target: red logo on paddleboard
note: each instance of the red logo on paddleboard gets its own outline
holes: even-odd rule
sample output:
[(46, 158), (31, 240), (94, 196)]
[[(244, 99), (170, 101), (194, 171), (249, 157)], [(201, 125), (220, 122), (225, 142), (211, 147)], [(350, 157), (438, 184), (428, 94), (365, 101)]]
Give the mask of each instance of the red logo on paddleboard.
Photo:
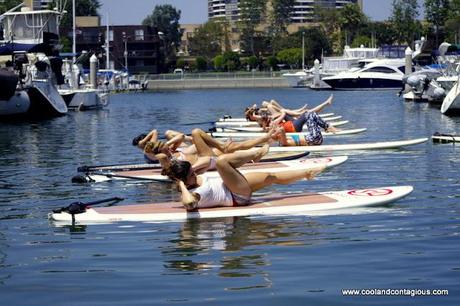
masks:
[(385, 196), (390, 194), (393, 193), (393, 190), (389, 189), (364, 189), (360, 190), (352, 190), (348, 192), (349, 195), (356, 196)]

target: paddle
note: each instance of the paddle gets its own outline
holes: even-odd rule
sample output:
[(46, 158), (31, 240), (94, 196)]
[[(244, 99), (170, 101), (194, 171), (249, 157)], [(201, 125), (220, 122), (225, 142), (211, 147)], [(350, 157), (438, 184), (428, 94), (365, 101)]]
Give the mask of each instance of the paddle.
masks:
[(456, 137), (460, 137), (459, 135), (448, 134), (444, 134), (437, 132), (436, 131), (433, 135), (433, 136), (437, 136), (451, 138), (450, 140), (446, 140), (433, 138), (433, 142), (443, 143), (444, 142), (450, 142), (450, 141), (454, 143), (454, 145), (456, 141)]
[(148, 178), (144, 178), (140, 177), (123, 175), (119, 174), (105, 173), (102, 171), (93, 171), (95, 172), (91, 172), (84, 174), (86, 175), (77, 175), (73, 177), (72, 176), (71, 182), (74, 183), (89, 183), (96, 182), (92, 177), (91, 179), (91, 175), (95, 175), (104, 176), (108, 178), (118, 178), (134, 180), (151, 181), (155, 182), (160, 181), (154, 179)]
[(84, 213), (88, 207), (105, 203), (113, 202), (112, 205), (119, 202), (124, 200), (124, 198), (118, 197), (110, 197), (112, 198), (108, 198), (84, 203), (85, 202), (74, 202), (69, 205), (68, 206), (53, 210), (53, 213), (59, 213), (66, 212), (72, 215), (72, 222), (74, 225), (75, 221), (75, 215), (78, 214)]
[(196, 122), (190, 123), (180, 124), (183, 126), (189, 126), (198, 125), (209, 124), (213, 124), (216, 122), (214, 121), (207, 121), (205, 122)]
[(87, 173), (89, 172), (105, 170), (106, 171), (116, 170), (121, 171), (141, 170), (152, 169), (160, 168), (159, 161), (152, 161), (152, 164), (120, 164), (104, 165), (90, 166), (84, 165), (77, 168), (78, 173), (79, 172), (83, 172)]

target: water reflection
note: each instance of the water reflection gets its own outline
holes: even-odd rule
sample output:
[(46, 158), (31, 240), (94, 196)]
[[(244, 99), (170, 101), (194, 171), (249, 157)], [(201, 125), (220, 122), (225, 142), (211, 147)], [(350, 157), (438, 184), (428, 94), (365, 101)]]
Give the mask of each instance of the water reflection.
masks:
[[(259, 254), (257, 250), (259, 246), (286, 246), (290, 247), (316, 244), (315, 240), (305, 240), (305, 236), (319, 236), (318, 230), (320, 226), (314, 221), (303, 222), (302, 232), (292, 224), (288, 225), (275, 221), (242, 217), (230, 217), (215, 219), (189, 220), (183, 223), (175, 238), (169, 241), (169, 245), (160, 250), (165, 258), (165, 267), (173, 271), (187, 272), (192, 271), (202, 271), (217, 268), (221, 277), (249, 277), (259, 273), (259, 267), (271, 265), (266, 253)], [(218, 260), (202, 261), (203, 254), (211, 254), (222, 251), (223, 256)], [(243, 251), (252, 253), (249, 255), (241, 251)]]

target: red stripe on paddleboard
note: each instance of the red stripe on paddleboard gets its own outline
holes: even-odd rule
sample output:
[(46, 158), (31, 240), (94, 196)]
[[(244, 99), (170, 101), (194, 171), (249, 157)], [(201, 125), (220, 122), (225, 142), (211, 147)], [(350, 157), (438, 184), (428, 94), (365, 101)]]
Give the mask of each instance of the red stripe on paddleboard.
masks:
[(377, 196), (385, 196), (390, 194), (394, 192), (393, 191), (392, 189), (363, 189), (361, 190), (352, 190), (348, 192), (349, 195), (356, 196), (372, 196), (370, 197)]

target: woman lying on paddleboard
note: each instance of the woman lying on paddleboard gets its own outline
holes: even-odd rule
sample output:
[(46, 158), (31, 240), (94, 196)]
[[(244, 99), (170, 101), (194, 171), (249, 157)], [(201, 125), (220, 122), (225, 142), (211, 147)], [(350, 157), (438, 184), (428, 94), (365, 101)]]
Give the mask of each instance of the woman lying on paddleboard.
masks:
[[(141, 134), (135, 137), (132, 141), (132, 145), (137, 147), (143, 151), (144, 151), (144, 155), (145, 159), (149, 162), (157, 162), (155, 155), (144, 150), (148, 142), (152, 142), (153, 143), (158, 141), (158, 130), (154, 129), (147, 134)], [(164, 144), (173, 151), (175, 151), (186, 142), (192, 143), (192, 138), (180, 132), (172, 130), (167, 130), (164, 135), (167, 140)]]
[(270, 141), (275, 133), (275, 130), (273, 130), (263, 136), (241, 142), (228, 141), (225, 143), (218, 141), (199, 128), (192, 131), (192, 145), (188, 147), (173, 148), (166, 143), (161, 141), (147, 142), (144, 148), (145, 154), (153, 155), (156, 160), (158, 160), (158, 154), (162, 153), (170, 159), (174, 159), (184, 161), (191, 163), (194, 170), (199, 173), (203, 173), (208, 170), (214, 170), (218, 156), (223, 154), (237, 151), (250, 149), (258, 145), (265, 144)]
[(292, 116), (298, 116), (308, 110), (306, 105), (299, 109), (292, 110), (284, 107), (278, 102), (272, 99), (271, 101), (263, 101), (259, 109), (256, 104), (252, 106), (245, 109), (245, 116), (248, 121), (258, 121), (264, 114), (271, 115), (280, 113), (283, 110), (288, 114)]
[(274, 125), (278, 125), (284, 128), (285, 132), (288, 133), (301, 132), (305, 123), (309, 120), (307, 116), (309, 112), (319, 113), (327, 106), (331, 105), (333, 100), (333, 94), (328, 99), (319, 105), (311, 109), (307, 109), (305, 105), (302, 109), (295, 110), (291, 110), (283, 108), (281, 106), (277, 101), (273, 100), (269, 102), (265, 101), (261, 105), (267, 108), (267, 113), (262, 113), (254, 117), (261, 127), (265, 130), (267, 130)]
[[(304, 115), (292, 122), (292, 126), (294, 126), (294, 132), (289, 128), (287, 132), (284, 125), (280, 127), (275, 135), (277, 136), (276, 138), (279, 142), (280, 146), (307, 146), (322, 145), (323, 139), (321, 128), (328, 132), (335, 133), (340, 130), (332, 126), (323, 120), (317, 113), (313, 112), (308, 112), (304, 114)], [(287, 136), (286, 132), (294, 133), (297, 132), (302, 132), (302, 134), (295, 134)], [(305, 125), (307, 128), (305, 131), (303, 128)]]
[(268, 149), (268, 145), (256, 150), (249, 150), (236, 152), (219, 156), (216, 163), (217, 170), (221, 178), (207, 178), (196, 173), (189, 162), (173, 160), (168, 163), (166, 156), (160, 158), (165, 174), (177, 182), (181, 195), (181, 200), (186, 210), (191, 211), (198, 208), (225, 206), (243, 206), (248, 205), (251, 201), (252, 193), (258, 190), (273, 184), (288, 184), (301, 179), (311, 179), (323, 170), (324, 166), (319, 167), (313, 170), (293, 170), (275, 173), (265, 172), (255, 172), (243, 174), (237, 170), (238, 167), (252, 160), (257, 160), (267, 153)]

